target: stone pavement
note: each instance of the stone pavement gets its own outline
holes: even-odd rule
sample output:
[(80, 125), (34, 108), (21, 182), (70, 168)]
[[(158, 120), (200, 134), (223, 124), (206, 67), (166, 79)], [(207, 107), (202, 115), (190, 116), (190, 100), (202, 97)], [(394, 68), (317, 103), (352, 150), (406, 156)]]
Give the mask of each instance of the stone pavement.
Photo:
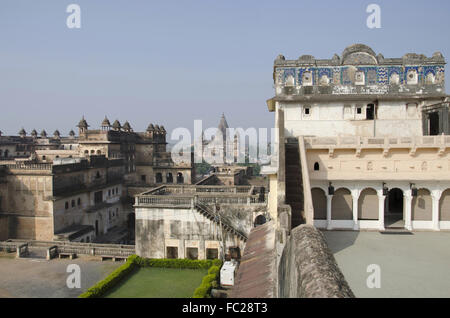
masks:
[[(403, 234), (382, 234), (378, 232), (324, 231), (329, 247), (333, 253), (340, 268), (356, 297), (450, 297), (450, 232), (415, 232), (411, 235)], [(367, 267), (371, 264), (376, 264), (380, 266), (381, 272), (381, 288), (368, 289), (366, 282), (371, 273), (367, 273)]]
[[(116, 268), (124, 262), (102, 262), (97, 258), (88, 256), (78, 258), (73, 260), (65, 259), (54, 259), (50, 261), (43, 259), (14, 259), (14, 253), (5, 255), (3, 252), (0, 256), (0, 297), (37, 297), (41, 298), (54, 297), (59, 298), (76, 297), (98, 281), (104, 278)], [(66, 284), (66, 280), (70, 274), (66, 272), (68, 264), (79, 264), (81, 271), (81, 289), (69, 289)]]

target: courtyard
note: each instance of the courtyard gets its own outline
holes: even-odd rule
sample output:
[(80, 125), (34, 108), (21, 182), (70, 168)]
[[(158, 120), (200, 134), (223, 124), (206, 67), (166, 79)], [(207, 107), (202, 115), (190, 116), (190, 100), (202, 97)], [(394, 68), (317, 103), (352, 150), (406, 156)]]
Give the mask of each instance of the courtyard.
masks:
[(195, 289), (201, 284), (203, 276), (207, 274), (207, 270), (180, 269), (168, 268), (140, 268), (122, 281), (104, 297), (117, 298), (191, 298)]
[[(327, 242), (339, 266), (356, 297), (450, 297), (450, 232), (414, 232), (410, 234), (383, 234), (379, 232), (333, 231), (324, 231)], [(368, 288), (366, 281), (373, 271), (367, 272), (368, 267), (371, 263), (380, 267), (380, 288)]]
[[(50, 261), (43, 259), (35, 259), (27, 258), (15, 259), (15, 253), (0, 253), (0, 297), (37, 298), (61, 298), (76, 297), (97, 282), (103, 279), (123, 263), (110, 261), (102, 262), (97, 258), (93, 257), (85, 256), (73, 260), (67, 259), (54, 259)], [(71, 264), (76, 264), (80, 266), (81, 289), (75, 288), (71, 289), (67, 287), (66, 281), (71, 273), (67, 273), (67, 266)]]

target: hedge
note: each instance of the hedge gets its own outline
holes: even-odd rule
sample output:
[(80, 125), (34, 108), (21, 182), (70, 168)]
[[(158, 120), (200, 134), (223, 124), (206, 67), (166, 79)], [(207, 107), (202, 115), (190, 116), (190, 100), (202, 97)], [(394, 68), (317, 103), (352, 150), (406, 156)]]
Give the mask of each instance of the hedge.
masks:
[(207, 298), (212, 287), (217, 287), (218, 277), (222, 263), (219, 259), (209, 260), (172, 259), (149, 259), (140, 257), (136, 255), (130, 255), (127, 260), (126, 263), (115, 270), (103, 280), (97, 283), (79, 296), (79, 298), (96, 298), (105, 295), (107, 291), (113, 287), (125, 277), (131, 273), (137, 266), (142, 267), (157, 267), (168, 268), (191, 269), (208, 269), (208, 274), (203, 277), (201, 285), (195, 290), (194, 295), (195, 298)]
[(201, 285), (194, 291), (193, 298), (206, 298), (210, 297), (210, 292), (212, 288), (216, 288), (218, 285), (218, 280), (220, 272), (220, 267), (222, 263), (219, 259), (218, 261), (220, 261), (215, 263), (218, 265), (213, 265), (209, 268), (208, 273), (207, 275), (203, 277)]
[(102, 296), (110, 289), (116, 285), (126, 276), (130, 273), (135, 269), (136, 265), (135, 258), (136, 260), (136, 255), (133, 255), (128, 258), (126, 263), (115, 270), (103, 280), (97, 283), (79, 296), (79, 298), (97, 298)]

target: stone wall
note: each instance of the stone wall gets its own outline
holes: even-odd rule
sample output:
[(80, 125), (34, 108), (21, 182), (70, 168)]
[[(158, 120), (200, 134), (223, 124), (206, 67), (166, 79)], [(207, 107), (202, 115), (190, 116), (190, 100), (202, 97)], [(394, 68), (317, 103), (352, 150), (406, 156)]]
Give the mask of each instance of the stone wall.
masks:
[(311, 225), (301, 225), (292, 230), (281, 257), (278, 269), (278, 294), (280, 298), (340, 298), (355, 297), (339, 268), (325, 241), (323, 234)]

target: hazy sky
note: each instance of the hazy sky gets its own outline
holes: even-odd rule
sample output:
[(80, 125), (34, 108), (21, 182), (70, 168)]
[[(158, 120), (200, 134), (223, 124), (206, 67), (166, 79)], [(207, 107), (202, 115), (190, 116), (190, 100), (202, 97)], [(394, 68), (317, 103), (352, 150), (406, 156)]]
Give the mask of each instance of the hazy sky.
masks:
[[(169, 132), (176, 127), (193, 128), (193, 119), (204, 119), (204, 128), (217, 125), (222, 111), (226, 115), (229, 125), (235, 127), (272, 127), (274, 114), (268, 112), (265, 101), (273, 96), (273, 61), (280, 52), (288, 59), (295, 59), (304, 54), (310, 54), (318, 58), (331, 58), (334, 53), (341, 54), (345, 47), (354, 43), (365, 43), (386, 57), (400, 57), (409, 51), (430, 56), (436, 51), (441, 51), (448, 60), (450, 56), (450, 42), (447, 35), (450, 30), (450, 0), (418, 1), (323, 1), (254, 1), (212, 0), (180, 1), (46, 0), (0, 0), (0, 99), (1, 111), (0, 130), (7, 134), (16, 134), (22, 126), (29, 132), (34, 128), (39, 131), (44, 128), (51, 134), (57, 128), (65, 135), (76, 125), (83, 114), (92, 128), (97, 128), (106, 114), (111, 122), (117, 118), (123, 123), (127, 119), (136, 131), (144, 131), (150, 122), (164, 125)], [(81, 29), (69, 29), (66, 25), (66, 8), (71, 2), (81, 6)], [(381, 29), (368, 29), (366, 8), (371, 2), (381, 5)]]

